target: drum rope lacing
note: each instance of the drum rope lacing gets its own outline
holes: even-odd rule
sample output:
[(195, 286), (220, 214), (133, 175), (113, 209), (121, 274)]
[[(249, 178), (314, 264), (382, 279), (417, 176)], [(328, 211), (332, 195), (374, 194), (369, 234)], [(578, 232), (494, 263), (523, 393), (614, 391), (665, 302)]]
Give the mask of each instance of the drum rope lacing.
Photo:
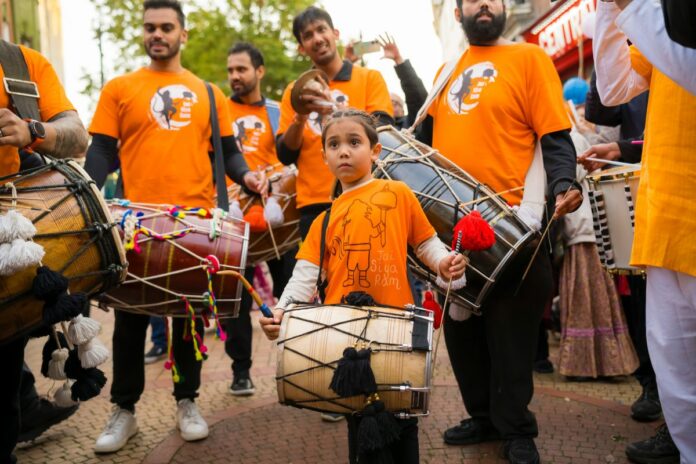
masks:
[[(397, 352), (410, 351), (410, 347), (406, 347), (402, 344), (385, 342), (377, 342), (367, 339), (366, 335), (369, 322), (375, 318), (403, 320), (409, 318), (395, 314), (378, 312), (371, 309), (338, 304), (333, 306), (347, 307), (368, 312), (366, 316), (339, 321), (329, 324), (297, 316), (292, 316), (296, 320), (317, 326), (300, 334), (277, 341), (278, 345), (283, 344), (285, 349), (315, 364), (310, 367), (276, 377), (276, 380), (280, 380), (316, 398), (298, 401), (294, 400), (290, 403), (296, 405), (323, 402), (327, 402), (345, 409), (351, 413), (353, 409), (338, 401), (347, 399), (339, 396), (333, 397), (324, 397), (301, 386), (292, 381), (289, 377), (324, 368), (335, 370), (339, 359), (328, 362), (324, 362), (288, 346), (288, 342), (326, 330), (332, 330), (355, 338), (354, 347), (361, 343), (365, 346), (370, 348), (374, 345), (378, 347), (372, 352)], [(342, 325), (365, 321), (365, 324), (358, 335), (338, 327)], [(378, 384), (378, 392), (392, 391), (392, 384)], [(313, 305), (302, 305), (284, 311), (290, 313), (311, 307)], [(383, 347), (395, 347), (393, 348), (381, 348)]]

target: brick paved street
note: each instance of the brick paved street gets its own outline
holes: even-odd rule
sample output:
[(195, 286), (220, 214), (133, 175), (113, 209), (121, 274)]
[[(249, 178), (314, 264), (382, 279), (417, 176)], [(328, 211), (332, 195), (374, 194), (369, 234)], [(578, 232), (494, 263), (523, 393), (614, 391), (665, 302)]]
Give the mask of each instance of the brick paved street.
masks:
[[(158, 363), (146, 367), (146, 392), (136, 408), (140, 432), (118, 453), (97, 456), (92, 451), (93, 444), (100, 432), (110, 411), (109, 382), (99, 397), (84, 403), (72, 418), (51, 429), (34, 443), (22, 445), (17, 453), (20, 463), (163, 463), (167, 462), (294, 463), (347, 462), (345, 422), (323, 424), (318, 413), (281, 406), (276, 402), (275, 383), (275, 349), (263, 336), (255, 325), (253, 378), (257, 389), (255, 396), (244, 398), (232, 397), (227, 391), (230, 381), (230, 367), (221, 342), (208, 339), (210, 355), (204, 366), (201, 393), (198, 403), (211, 428), (210, 438), (198, 443), (184, 443), (175, 431), (175, 403), (171, 393), (170, 374)], [(651, 435), (659, 423), (639, 424), (629, 418), (629, 406), (641, 391), (633, 378), (593, 382), (568, 382), (559, 374), (536, 375), (536, 394), (531, 406), (540, 424), (539, 448), (544, 463), (627, 463), (623, 451), (626, 443)], [(434, 377), (435, 389), (431, 405), (431, 416), (420, 421), (421, 461), (425, 463), (455, 462), (488, 463), (503, 462), (499, 456), (500, 443), (466, 447), (449, 447), (442, 442), (442, 431), (460, 420), (465, 414), (442, 341)], [(38, 374), (42, 341), (31, 341), (27, 349), (27, 362)], [(93, 315), (105, 325), (101, 338), (109, 346), (113, 322), (113, 315), (96, 310)], [(38, 391), (43, 394), (60, 385), (38, 375)], [(103, 368), (111, 378), (111, 360)], [(554, 354), (556, 342), (551, 341)]]

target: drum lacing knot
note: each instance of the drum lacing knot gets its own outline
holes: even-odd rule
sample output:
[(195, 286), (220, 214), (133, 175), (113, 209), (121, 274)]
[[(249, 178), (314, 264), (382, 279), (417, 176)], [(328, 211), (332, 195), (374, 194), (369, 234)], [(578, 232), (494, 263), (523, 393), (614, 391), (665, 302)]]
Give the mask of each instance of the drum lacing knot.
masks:
[(106, 227), (102, 224), (97, 222), (93, 222), (95, 223), (92, 223), (92, 228), (99, 238), (102, 238), (105, 231), (106, 231)]
[(223, 329), (223, 326), (219, 318), (219, 314), (215, 295), (213, 287), (213, 275), (220, 271), (221, 266), (218, 258), (213, 255), (209, 255), (206, 257), (207, 265), (205, 268), (208, 282), (208, 290), (203, 294), (204, 298), (208, 303), (209, 310), (216, 322), (216, 335), (220, 340), (224, 341), (227, 339), (226, 334)]
[(205, 259), (206, 263), (205, 270), (212, 274), (216, 274), (219, 270), (220, 272), (221, 265), (219, 260), (216, 256), (211, 254), (212, 255), (208, 255)]
[(210, 226), (209, 239), (213, 240), (222, 234), (222, 220), (225, 216), (225, 211), (219, 208), (215, 208), (211, 210), (212, 216), (210, 222)]
[[(140, 216), (134, 215), (132, 210), (130, 209), (124, 212), (120, 222), (120, 226), (124, 233), (124, 246), (126, 250), (132, 250), (138, 247), (135, 241), (136, 235), (136, 228), (140, 228)], [(142, 211), (138, 214), (142, 215)]]

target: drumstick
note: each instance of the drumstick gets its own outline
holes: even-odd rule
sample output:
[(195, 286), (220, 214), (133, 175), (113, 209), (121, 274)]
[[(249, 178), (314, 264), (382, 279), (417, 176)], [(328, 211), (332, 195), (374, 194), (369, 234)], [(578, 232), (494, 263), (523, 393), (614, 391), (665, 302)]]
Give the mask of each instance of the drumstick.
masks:
[(505, 194), (521, 190), (523, 190), (525, 186), (520, 186), (514, 188), (508, 189), (500, 192), (496, 192), (492, 194), (483, 196), (473, 200), (467, 202), (459, 203), (459, 207), (464, 207), (492, 198), (504, 195)]
[[(278, 260), (281, 259), (273, 232), (271, 224), (269, 222), (268, 227), (269, 235), (270, 235), (275, 254)], [(265, 190), (261, 195), (262, 204), (265, 210), (266, 204), (266, 197), (269, 193)], [(264, 181), (265, 181), (266, 175), (264, 171), (260, 171)]]
[[(438, 333), (435, 346), (435, 350), (433, 356), (433, 366), (435, 366), (441, 335), (444, 330), (445, 314), (448, 307), (448, 301), (453, 277), (454, 276), (450, 275), (446, 292), (444, 303), (444, 307), (442, 312), (440, 316), (440, 323), (439, 325), (440, 329)], [(454, 252), (458, 253), (461, 245), (462, 233), (461, 229), (458, 233), (457, 239)]]
[(215, 275), (231, 275), (238, 278), (242, 283), (254, 301), (258, 306), (263, 315), (268, 318), (273, 318), (274, 316), (270, 308), (266, 305), (258, 294), (246, 278), (239, 272), (232, 270), (226, 270), (222, 271), (218, 271)]
[(594, 157), (588, 157), (587, 160), (618, 166), (626, 166), (631, 167), (639, 165), (641, 163), (629, 163), (616, 161), (601, 159)]

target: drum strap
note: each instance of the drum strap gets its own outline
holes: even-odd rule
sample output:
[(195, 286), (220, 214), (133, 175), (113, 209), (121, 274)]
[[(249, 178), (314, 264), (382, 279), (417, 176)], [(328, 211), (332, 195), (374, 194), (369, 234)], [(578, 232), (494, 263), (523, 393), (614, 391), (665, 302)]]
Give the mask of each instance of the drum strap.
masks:
[(205, 82), (210, 104), (210, 119), (212, 135), (212, 142), (214, 153), (214, 179), (216, 186), (218, 207), (225, 211), (229, 211), (229, 200), (227, 195), (225, 177), (225, 172), (223, 158), (221, 137), (214, 93), (210, 83)]
[(266, 98), (265, 102), (265, 106), (271, 127), (274, 138), (277, 135), (279, 127), (280, 112), (280, 108), (277, 102)]
[(328, 284), (327, 279), (322, 279), (322, 273), (326, 248), (326, 232), (327, 230), (331, 212), (331, 206), (326, 211), (326, 213), (323, 219), (322, 224), (320, 246), (320, 256), (319, 271), (316, 286), (322, 303), (325, 299), (325, 290)]
[(0, 63), (4, 71), (3, 85), (10, 98), (16, 113), (22, 119), (30, 118), (31, 119), (40, 120), (40, 113), (38, 104), (39, 94), (37, 86), (30, 78), (28, 67), (20, 47), (4, 40), (0, 40)]

